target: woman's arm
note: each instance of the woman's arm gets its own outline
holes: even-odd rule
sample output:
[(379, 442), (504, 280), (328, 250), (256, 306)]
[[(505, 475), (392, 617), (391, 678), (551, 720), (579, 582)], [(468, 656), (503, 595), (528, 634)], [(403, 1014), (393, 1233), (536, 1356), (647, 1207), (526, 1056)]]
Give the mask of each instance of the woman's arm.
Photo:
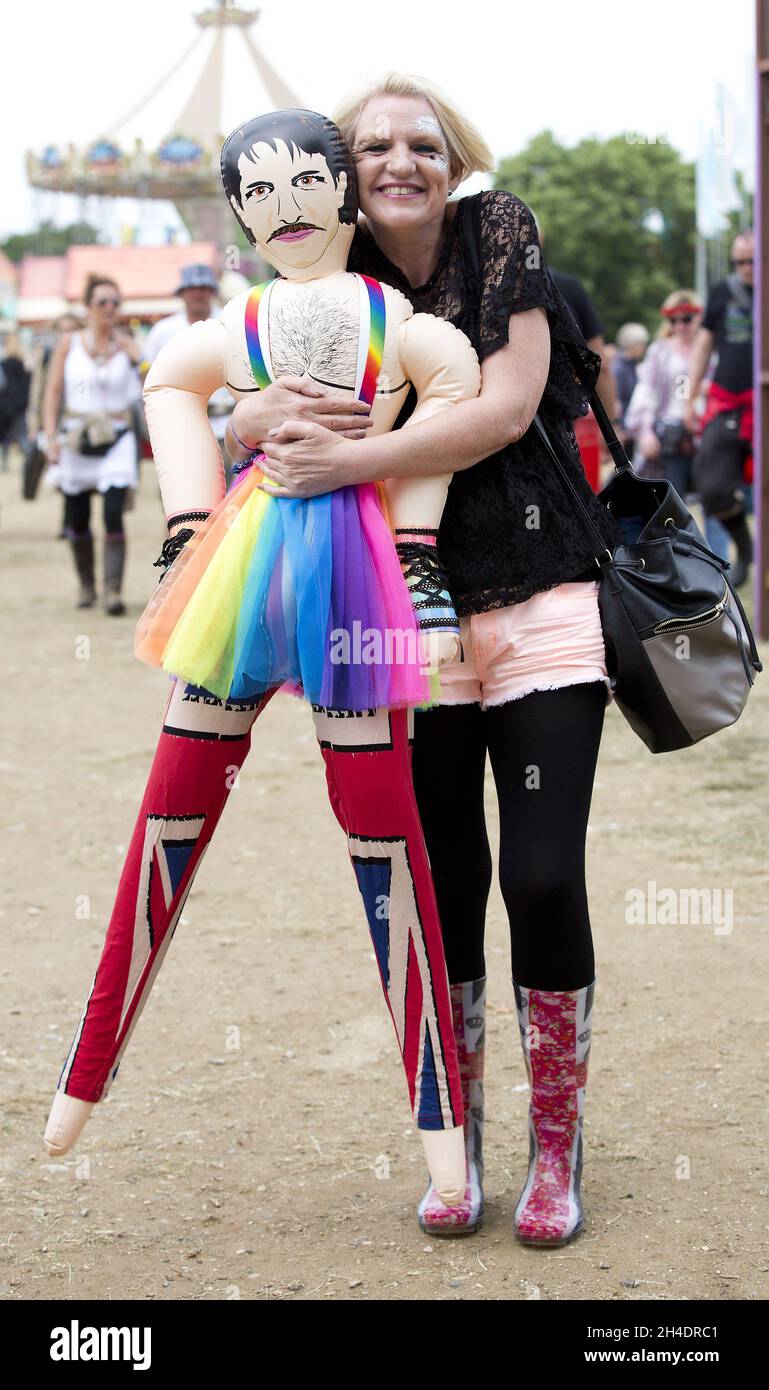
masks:
[(55, 346), (48, 370), (44, 389), (42, 413), (43, 428), (46, 438), (46, 455), (52, 463), (59, 457), (59, 446), (56, 437), (57, 427), (64, 382), (64, 364), (70, 345), (70, 335), (64, 333)]
[(710, 330), (701, 326), (696, 335), (690, 359), (689, 374), (689, 397), (684, 412), (684, 422), (689, 430), (693, 432), (697, 430), (699, 423), (696, 407), (696, 402), (700, 392), (715, 345), (715, 334)]
[(269, 435), (262, 445), (267, 458), (265, 470), (278, 486), (261, 485), (263, 489), (284, 496), (313, 496), (350, 484), (411, 475), (426, 476), (464, 470), (522, 437), (530, 425), (545, 389), (550, 361), (550, 335), (546, 311), (539, 307), (510, 315), (508, 343), (485, 359), (481, 368), (481, 390), (477, 399), (465, 401), (409, 428), (356, 442), (337, 437), (321, 427), (289, 421)]
[(368, 417), (369, 407), (365, 402), (348, 400), (332, 393), (306, 375), (300, 377), (291, 375), (279, 378), (269, 386), (238, 402), (228, 423), (225, 435), (225, 446), (229, 457), (234, 461), (241, 462), (259, 448), (271, 429), (278, 427), (287, 420), (317, 423), (351, 438), (363, 438), (373, 422)]

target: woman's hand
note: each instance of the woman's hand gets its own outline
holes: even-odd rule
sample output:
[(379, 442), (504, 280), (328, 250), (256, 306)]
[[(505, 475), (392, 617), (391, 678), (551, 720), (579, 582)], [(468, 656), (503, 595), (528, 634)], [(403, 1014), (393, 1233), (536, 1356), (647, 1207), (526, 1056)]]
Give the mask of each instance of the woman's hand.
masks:
[(330, 492), (346, 485), (368, 480), (361, 476), (361, 455), (349, 438), (315, 423), (291, 420), (270, 431), (270, 437), (263, 442), (262, 449), (266, 457), (262, 467), (269, 480), (257, 485), (263, 490), (275, 496), (307, 498)]
[(44, 447), (44, 452), (47, 462), (51, 465), (57, 465), (60, 461), (60, 444), (58, 438), (54, 437), (50, 437), (46, 439)]
[(288, 420), (317, 424), (348, 438), (364, 438), (371, 425), (369, 406), (362, 401), (345, 399), (314, 382), (306, 374), (302, 376), (283, 376), (263, 390), (238, 402), (231, 418), (234, 430), (238, 438), (255, 449), (268, 437), (270, 431), (278, 428)]
[(125, 350), (134, 366), (139, 366), (143, 358), (143, 351), (142, 347), (131, 333), (119, 330), (116, 334), (116, 339), (119, 347)]
[(639, 441), (641, 449), (645, 458), (652, 460), (658, 458), (661, 452), (661, 444), (658, 436), (651, 430), (645, 430), (641, 433)]

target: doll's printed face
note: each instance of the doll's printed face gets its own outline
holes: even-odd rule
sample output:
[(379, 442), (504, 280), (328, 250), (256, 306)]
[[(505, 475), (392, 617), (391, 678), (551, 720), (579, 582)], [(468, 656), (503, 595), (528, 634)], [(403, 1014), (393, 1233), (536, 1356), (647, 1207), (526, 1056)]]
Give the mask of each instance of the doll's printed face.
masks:
[(339, 211), (344, 202), (348, 177), (342, 170), (336, 183), (324, 157), (321, 153), (309, 154), (278, 139), (276, 150), (266, 141), (252, 145), (251, 155), (241, 154), (238, 164), (241, 182), (239, 201), (233, 194), (231, 204), (252, 232), (257, 247), (268, 261), (283, 273), (290, 275), (291, 270), (303, 270), (319, 261), (339, 230)]

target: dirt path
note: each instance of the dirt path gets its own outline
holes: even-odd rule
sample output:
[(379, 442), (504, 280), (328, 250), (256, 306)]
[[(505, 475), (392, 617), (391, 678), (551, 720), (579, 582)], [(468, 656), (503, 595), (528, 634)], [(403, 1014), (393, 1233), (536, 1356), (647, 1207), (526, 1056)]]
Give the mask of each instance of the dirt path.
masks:
[[(163, 529), (148, 466), (131, 516), (127, 619), (74, 610), (74, 577), (65, 542), (55, 540), (61, 501), (48, 491), (34, 505), (21, 503), (16, 473), (0, 475), (3, 616), (2, 839), (2, 1259), (0, 1293), (11, 1299), (749, 1299), (767, 1297), (766, 1046), (766, 854), (769, 676), (761, 677), (739, 724), (692, 750), (656, 758), (647, 753), (614, 707), (609, 709), (591, 818), (589, 881), (598, 970), (585, 1130), (585, 1235), (561, 1251), (526, 1251), (511, 1236), (511, 1214), (525, 1176), (527, 1095), (509, 976), (509, 948), (502, 898), (493, 890), (487, 944), (490, 1003), (487, 1061), (487, 1220), (477, 1237), (440, 1243), (421, 1236), (413, 1212), (425, 1178), (419, 1138), (410, 1125), (405, 1087), (343, 838), (326, 802), (322, 769), (306, 707), (288, 697), (273, 701), (256, 727), (252, 752), (191, 895), (175, 940), (107, 1101), (96, 1109), (74, 1155), (48, 1160), (41, 1140), (56, 1081), (93, 974), (159, 726), (167, 683), (132, 657), (133, 625), (154, 584)], [(661, 888), (733, 890), (733, 926), (627, 923), (626, 894), (651, 882)], [(76, 914), (83, 894), (90, 900), (90, 919)]]

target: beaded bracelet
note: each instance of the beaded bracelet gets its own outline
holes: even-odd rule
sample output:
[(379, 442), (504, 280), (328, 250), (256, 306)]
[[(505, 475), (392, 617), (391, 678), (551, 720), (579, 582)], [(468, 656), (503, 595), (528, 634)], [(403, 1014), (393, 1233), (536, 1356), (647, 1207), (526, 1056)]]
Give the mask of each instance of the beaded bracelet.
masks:
[(242, 441), (236, 431), (231, 421), (230, 422), (230, 430), (233, 437), (237, 444), (244, 450), (245, 450), (248, 456), (252, 457), (259, 452), (259, 445), (251, 446)]

